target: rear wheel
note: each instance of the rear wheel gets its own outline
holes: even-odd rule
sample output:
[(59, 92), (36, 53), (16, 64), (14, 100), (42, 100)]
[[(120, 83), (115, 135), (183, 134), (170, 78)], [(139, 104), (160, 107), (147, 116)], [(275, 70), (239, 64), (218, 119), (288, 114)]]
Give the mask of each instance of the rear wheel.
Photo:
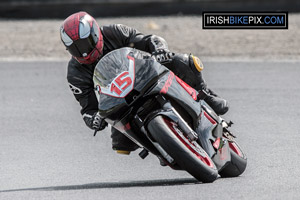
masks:
[(211, 182), (215, 181), (218, 175), (218, 172), (212, 160), (196, 141), (191, 141), (186, 137), (185, 137), (180, 129), (176, 123), (172, 121), (168, 118), (163, 116), (157, 116), (149, 122), (147, 127), (149, 131), (152, 136), (161, 146), (174, 160), (181, 168), (185, 170), (193, 176), (200, 181), (205, 182)]
[(236, 177), (240, 175), (245, 171), (247, 163), (247, 159), (245, 154), (243, 152), (239, 145), (234, 141), (229, 141), (229, 145), (231, 157), (231, 160), (219, 173), (221, 177)]

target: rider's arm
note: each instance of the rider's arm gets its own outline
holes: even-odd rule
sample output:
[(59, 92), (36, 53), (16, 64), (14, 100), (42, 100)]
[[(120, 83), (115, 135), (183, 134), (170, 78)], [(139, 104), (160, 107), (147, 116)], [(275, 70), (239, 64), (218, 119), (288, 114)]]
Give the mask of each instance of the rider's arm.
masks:
[(92, 78), (90, 74), (86, 71), (81, 71), (79, 70), (84, 68), (79, 68), (77, 67), (78, 63), (72, 58), (70, 62), (69, 62), (67, 78), (69, 85), (70, 88), (76, 99), (79, 103), (82, 109), (81, 108), (81, 113), (83, 117), (83, 119), (88, 127), (92, 128), (93, 124), (92, 124), (95, 113), (97, 113), (98, 109), (98, 101), (94, 91), (94, 88)]
[(108, 46), (113, 49), (124, 47), (130, 47), (145, 51), (151, 53), (156, 51), (160, 49), (168, 49), (168, 46), (166, 41), (161, 37), (154, 35), (145, 35), (133, 28), (120, 24), (112, 24), (114, 25), (105, 26), (101, 28), (103, 35), (108, 42), (109, 42)]

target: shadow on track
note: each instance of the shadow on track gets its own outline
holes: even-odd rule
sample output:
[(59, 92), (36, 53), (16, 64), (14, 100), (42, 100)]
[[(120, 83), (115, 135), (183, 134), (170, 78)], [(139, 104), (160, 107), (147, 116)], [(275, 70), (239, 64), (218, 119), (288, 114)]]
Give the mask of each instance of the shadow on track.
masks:
[(202, 183), (193, 178), (187, 178), (183, 179), (166, 179), (152, 180), (132, 181), (112, 182), (94, 183), (79, 185), (54, 186), (47, 187), (27, 188), (16, 189), (6, 190), (0, 190), (0, 193), (7, 192), (29, 191), (49, 191), (70, 190), (76, 190), (93, 189), (114, 188), (136, 187), (167, 186), (179, 185), (190, 184), (198, 184)]

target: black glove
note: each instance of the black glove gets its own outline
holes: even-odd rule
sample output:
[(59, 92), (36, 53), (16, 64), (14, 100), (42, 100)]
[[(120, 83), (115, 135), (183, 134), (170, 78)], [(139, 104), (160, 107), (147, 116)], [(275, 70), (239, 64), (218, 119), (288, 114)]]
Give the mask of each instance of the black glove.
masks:
[(156, 61), (157, 61), (162, 64), (171, 62), (173, 58), (175, 55), (175, 53), (170, 52), (166, 49), (160, 49), (152, 53), (152, 57), (156, 59)]
[(101, 117), (99, 113), (98, 112), (94, 113), (91, 117), (91, 115), (85, 114), (84, 113), (83, 118), (87, 126), (92, 129), (96, 131), (100, 131), (104, 129), (108, 125), (106, 121), (102, 118)]

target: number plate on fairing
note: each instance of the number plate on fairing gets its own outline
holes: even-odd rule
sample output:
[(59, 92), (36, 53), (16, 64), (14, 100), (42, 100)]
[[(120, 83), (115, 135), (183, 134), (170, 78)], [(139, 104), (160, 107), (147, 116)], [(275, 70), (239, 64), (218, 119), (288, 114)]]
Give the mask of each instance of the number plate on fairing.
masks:
[(135, 69), (134, 58), (129, 56), (127, 56), (128, 60), (129, 60), (128, 71), (124, 71), (118, 74), (107, 87), (101, 87), (101, 93), (111, 96), (119, 98), (123, 98), (124, 97), (128, 94), (130, 93), (134, 86), (135, 74)]

